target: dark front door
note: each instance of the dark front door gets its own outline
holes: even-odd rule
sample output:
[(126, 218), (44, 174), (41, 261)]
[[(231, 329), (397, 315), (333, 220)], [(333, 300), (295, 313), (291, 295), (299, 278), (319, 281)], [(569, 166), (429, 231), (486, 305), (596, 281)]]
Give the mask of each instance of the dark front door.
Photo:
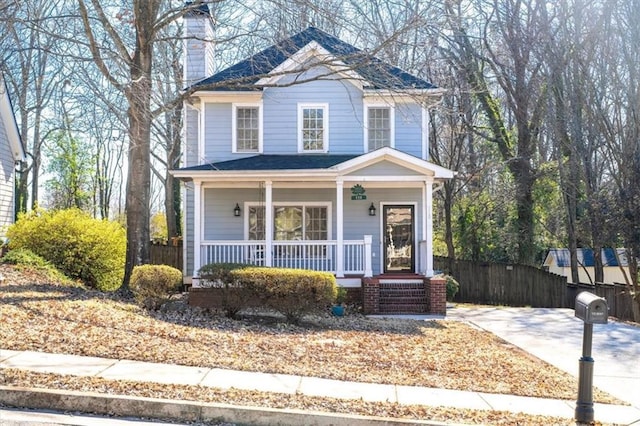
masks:
[(415, 272), (414, 217), (414, 206), (408, 205), (386, 205), (383, 207), (384, 259), (384, 273), (403, 272)]

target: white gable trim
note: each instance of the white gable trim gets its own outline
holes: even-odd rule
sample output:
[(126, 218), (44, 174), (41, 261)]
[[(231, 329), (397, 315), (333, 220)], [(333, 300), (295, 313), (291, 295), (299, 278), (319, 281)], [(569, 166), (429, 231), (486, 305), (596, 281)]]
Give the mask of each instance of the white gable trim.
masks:
[(357, 87), (362, 89), (364, 81), (360, 75), (343, 62), (338, 60), (327, 50), (315, 41), (311, 41), (271, 71), (268, 77), (264, 77), (257, 82), (255, 86), (269, 86), (276, 85), (280, 79), (289, 74), (297, 72), (304, 71), (304, 64), (310, 59), (314, 57), (319, 58), (318, 66), (325, 66), (337, 75), (349, 80)]
[(423, 173), (425, 172), (432, 172), (435, 179), (450, 179), (454, 177), (455, 172), (421, 159), (388, 147), (383, 147), (335, 166), (334, 169), (342, 175), (348, 174), (378, 162), (387, 160)]
[(14, 161), (23, 161), (26, 159), (24, 150), (19, 133), (15, 116), (13, 111), (11, 105), (6, 84), (3, 77), (0, 74), (0, 119), (3, 121), (5, 129), (7, 133), (9, 143), (13, 156)]

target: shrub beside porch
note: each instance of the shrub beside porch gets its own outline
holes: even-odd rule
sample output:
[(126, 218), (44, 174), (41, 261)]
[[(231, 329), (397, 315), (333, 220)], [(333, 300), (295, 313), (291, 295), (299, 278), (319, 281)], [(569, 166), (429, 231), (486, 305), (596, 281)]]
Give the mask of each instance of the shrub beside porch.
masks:
[[(364, 314), (429, 314), (446, 315), (446, 279), (439, 277), (421, 278), (422, 282), (409, 285), (399, 282), (390, 286), (386, 284), (382, 284), (383, 289), (386, 286), (404, 294), (400, 303), (384, 303), (385, 294), (381, 295), (380, 277), (363, 278), (361, 287), (347, 287), (346, 304), (362, 305)], [(206, 288), (190, 287), (189, 292), (189, 305), (207, 308), (223, 308), (224, 300), (224, 290), (219, 288)]]

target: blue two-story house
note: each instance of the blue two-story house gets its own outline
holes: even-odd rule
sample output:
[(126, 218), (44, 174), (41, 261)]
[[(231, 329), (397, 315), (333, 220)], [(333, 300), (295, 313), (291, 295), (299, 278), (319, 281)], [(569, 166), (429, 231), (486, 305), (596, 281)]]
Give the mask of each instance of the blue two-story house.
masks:
[(229, 68), (213, 74), (214, 46), (211, 20), (205, 8), (186, 15), (185, 76), (194, 92), (185, 105), (185, 154), (183, 167), (173, 171), (173, 175), (185, 181), (185, 279), (196, 287), (199, 267), (211, 262), (236, 262), (268, 266), (319, 270), (333, 272), (341, 286), (361, 289), (364, 282), (420, 282), (433, 275), (432, 251), (432, 197), (441, 182), (454, 176), (454, 172), (429, 162), (429, 110), (443, 93), (429, 82), (387, 64), (313, 26)]

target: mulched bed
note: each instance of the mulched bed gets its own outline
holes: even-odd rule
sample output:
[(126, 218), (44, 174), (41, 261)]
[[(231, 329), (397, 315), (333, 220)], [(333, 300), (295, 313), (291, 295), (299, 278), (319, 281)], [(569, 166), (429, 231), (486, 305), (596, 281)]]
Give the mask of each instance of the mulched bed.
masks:
[[(36, 272), (0, 264), (0, 272), (6, 279), (0, 290), (0, 348), (15, 350), (31, 350), (186, 365), (311, 376), (342, 380), (420, 386), (571, 400), (576, 399), (577, 379), (535, 358), (489, 333), (454, 321), (423, 321), (367, 318), (356, 313), (338, 319), (327, 313), (306, 317), (300, 325), (290, 325), (280, 317), (263, 313), (248, 313), (240, 320), (233, 320), (205, 309), (189, 307), (185, 295), (180, 295), (158, 312), (148, 312), (129, 301), (78, 286), (57, 284)], [(43, 375), (13, 372), (9, 381), (13, 384), (38, 376), (37, 383), (47, 382)], [(595, 390), (594, 400), (604, 403), (622, 403), (605, 393)], [(301, 396), (277, 396), (278, 399), (309, 400)], [(220, 391), (198, 389), (197, 394), (212, 392), (219, 397)], [(90, 379), (72, 378), (65, 381), (79, 383)], [(348, 404), (343, 401), (332, 401), (330, 406)], [(124, 386), (118, 382), (102, 386)], [(370, 406), (358, 401), (360, 407)], [(392, 410), (412, 410), (398, 407)], [(486, 418), (482, 422), (495, 423)]]

